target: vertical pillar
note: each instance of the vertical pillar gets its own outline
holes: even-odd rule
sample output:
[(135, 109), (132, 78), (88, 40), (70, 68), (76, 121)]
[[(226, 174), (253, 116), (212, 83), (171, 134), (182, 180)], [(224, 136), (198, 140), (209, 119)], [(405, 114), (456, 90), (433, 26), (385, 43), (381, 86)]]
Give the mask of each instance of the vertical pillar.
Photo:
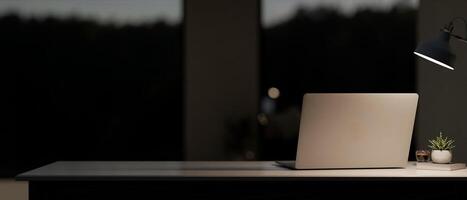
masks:
[(185, 160), (222, 160), (227, 159), (224, 151), (226, 134), (230, 134), (226, 124), (227, 120), (232, 118), (237, 119), (245, 118), (254, 123), (258, 105), (259, 88), (258, 59), (259, 1), (255, 0), (185, 0), (185, 111)]

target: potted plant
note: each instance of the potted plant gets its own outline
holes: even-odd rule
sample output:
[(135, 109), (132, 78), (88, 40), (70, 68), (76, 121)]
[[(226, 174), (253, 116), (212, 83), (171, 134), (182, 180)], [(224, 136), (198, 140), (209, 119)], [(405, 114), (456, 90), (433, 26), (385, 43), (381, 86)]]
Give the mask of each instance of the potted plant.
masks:
[(450, 163), (452, 159), (452, 150), (455, 146), (454, 145), (455, 140), (443, 136), (442, 132), (440, 132), (439, 136), (433, 139), (429, 140), (430, 145), (427, 146), (432, 149), (431, 156), (432, 161), (435, 163)]

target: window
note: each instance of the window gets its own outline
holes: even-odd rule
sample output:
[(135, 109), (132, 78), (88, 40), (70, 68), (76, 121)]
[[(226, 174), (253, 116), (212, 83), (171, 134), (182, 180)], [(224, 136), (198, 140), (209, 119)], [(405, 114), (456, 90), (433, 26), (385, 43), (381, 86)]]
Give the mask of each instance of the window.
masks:
[[(8, 138), (0, 160), (3, 174), (8, 175), (58, 160), (173, 160), (182, 158), (182, 127), (183, 123), (182, 112), (183, 89), (182, 64), (182, 0), (160, 0), (156, 1), (140, 0), (85, 0), (81, 1), (65, 0), (61, 1), (47, 0), (16, 0), (0, 2), (0, 25), (2, 32), (0, 52), (5, 83), (4, 87), (5, 111), (1, 113), (6, 119), (6, 134)], [(14, 148), (15, 155), (10, 155)]]
[(298, 134), (300, 110), (303, 94), (309, 92), (415, 92), (415, 62), (412, 52), (415, 47), (416, 16), (418, 1), (375, 1), (357, 0), (353, 1), (343, 0), (293, 0), (289, 1), (273, 0), (262, 0), (261, 26), (262, 32), (260, 79), (261, 103), (262, 113), (260, 123), (262, 127), (261, 139), (263, 159), (294, 159)]

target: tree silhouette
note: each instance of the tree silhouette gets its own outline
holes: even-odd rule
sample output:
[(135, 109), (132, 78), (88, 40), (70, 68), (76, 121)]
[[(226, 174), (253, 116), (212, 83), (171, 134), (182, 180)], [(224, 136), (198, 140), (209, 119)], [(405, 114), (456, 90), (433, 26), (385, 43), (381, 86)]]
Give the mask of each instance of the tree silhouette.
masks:
[[(300, 109), (303, 95), (309, 92), (415, 92), (415, 61), (412, 53), (415, 45), (416, 9), (401, 6), (397, 6), (388, 11), (361, 10), (356, 12), (354, 16), (346, 16), (333, 9), (321, 8), (317, 9), (299, 8), (291, 18), (271, 27), (264, 28), (262, 32), (261, 87), (261, 96), (265, 95), (268, 88), (273, 86), (280, 88), (281, 96), (276, 100), (277, 112), (269, 117), (280, 116), (292, 108)], [(274, 132), (275, 138), (263, 138), (260, 142), (263, 146), (263, 159), (294, 159), (296, 149), (297, 137), (284, 138), (284, 132), (265, 127), (260, 135), (270, 135)], [(291, 130), (297, 136), (298, 126)]]
[(174, 160), (182, 158), (182, 82), (182, 36), (180, 25), (169, 25), (161, 21), (150, 24), (120, 26), (96, 23), (92, 21), (71, 18), (67, 19), (48, 18), (42, 19), (24, 19), (15, 15), (8, 15), (0, 18), (0, 55), (5, 83), (4, 98), (8, 102), (2, 105), (9, 110), (3, 113), (4, 118), (9, 118), (4, 134), (9, 136), (5, 149), (15, 150), (15, 154), (1, 159), (2, 165), (9, 171), (30, 168), (57, 160)]

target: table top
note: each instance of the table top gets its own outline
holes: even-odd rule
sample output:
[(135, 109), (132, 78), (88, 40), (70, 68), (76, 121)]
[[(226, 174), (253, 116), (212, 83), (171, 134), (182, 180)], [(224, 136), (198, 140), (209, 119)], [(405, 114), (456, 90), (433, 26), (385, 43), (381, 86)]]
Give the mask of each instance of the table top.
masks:
[(440, 180), (467, 180), (467, 169), (451, 171), (419, 170), (415, 169), (415, 162), (409, 162), (406, 168), (378, 169), (339, 169), (317, 170), (295, 170), (284, 168), (271, 161), (188, 161), (184, 162), (180, 161), (59, 161), (21, 174), (17, 176), (17, 180), (36, 181), (77, 180), (166, 180), (170, 181), (179, 180), (369, 180)]

